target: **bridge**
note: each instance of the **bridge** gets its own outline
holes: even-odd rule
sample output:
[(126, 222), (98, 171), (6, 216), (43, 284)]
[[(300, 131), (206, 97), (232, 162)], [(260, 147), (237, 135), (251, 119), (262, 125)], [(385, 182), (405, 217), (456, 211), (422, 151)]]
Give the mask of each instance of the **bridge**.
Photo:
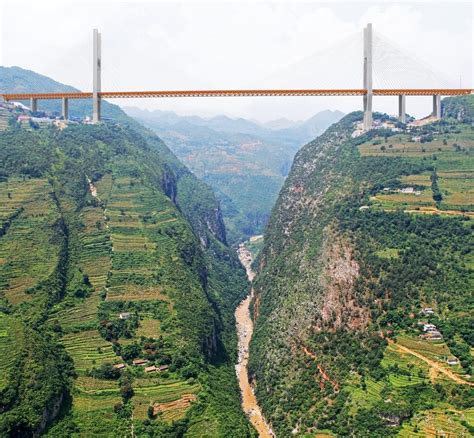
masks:
[(398, 96), (398, 116), (401, 123), (406, 123), (406, 96), (432, 96), (433, 107), (432, 116), (436, 118), (441, 118), (441, 96), (456, 96), (473, 94), (474, 88), (373, 88), (373, 46), (372, 25), (369, 23), (364, 30), (363, 47), (363, 88), (359, 89), (243, 89), (153, 91), (101, 91), (101, 35), (96, 28), (93, 32), (93, 92), (23, 93), (8, 93), (0, 94), (5, 101), (30, 101), (30, 109), (34, 112), (38, 110), (38, 101), (57, 99), (62, 101), (62, 116), (67, 120), (69, 111), (68, 106), (69, 99), (92, 99), (93, 113), (92, 121), (97, 124), (101, 118), (101, 99), (130, 98), (170, 98), (193, 97), (228, 97), (297, 96), (363, 96), (364, 129), (370, 129), (373, 123), (372, 114), (372, 101), (374, 96)]

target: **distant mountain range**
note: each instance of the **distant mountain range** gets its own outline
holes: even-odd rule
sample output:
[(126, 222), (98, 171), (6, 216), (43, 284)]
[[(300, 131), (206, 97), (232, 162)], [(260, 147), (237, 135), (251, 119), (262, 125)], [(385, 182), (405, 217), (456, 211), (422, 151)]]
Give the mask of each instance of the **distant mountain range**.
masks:
[(261, 124), (256, 121), (222, 115), (210, 118), (204, 118), (197, 116), (181, 116), (173, 112), (156, 110), (152, 111), (135, 108), (124, 108), (128, 114), (156, 132), (182, 161), (197, 175), (213, 187), (222, 204), (230, 243), (235, 243), (252, 235), (261, 233), (267, 221), (269, 214), (291, 165), (294, 156), (299, 148), (323, 132), (326, 128), (340, 119), (344, 114), (339, 111), (322, 111), (305, 121), (293, 121), (286, 119), (280, 119)]

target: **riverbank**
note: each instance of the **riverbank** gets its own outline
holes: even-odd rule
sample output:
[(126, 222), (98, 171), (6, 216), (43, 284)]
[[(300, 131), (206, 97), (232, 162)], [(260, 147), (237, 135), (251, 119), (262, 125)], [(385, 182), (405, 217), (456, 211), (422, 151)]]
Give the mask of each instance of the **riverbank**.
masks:
[[(249, 381), (248, 372), (249, 346), (253, 332), (253, 322), (250, 315), (250, 306), (253, 296), (253, 288), (250, 293), (240, 304), (235, 312), (237, 334), (238, 336), (238, 358), (236, 366), (236, 371), (241, 392), (242, 408), (257, 431), (260, 438), (272, 438), (275, 436), (266, 422)], [(252, 258), (252, 254), (245, 246), (245, 244), (241, 244), (238, 249), (238, 255), (241, 262), (246, 270), (248, 279), (252, 281), (255, 275), (251, 268)]]

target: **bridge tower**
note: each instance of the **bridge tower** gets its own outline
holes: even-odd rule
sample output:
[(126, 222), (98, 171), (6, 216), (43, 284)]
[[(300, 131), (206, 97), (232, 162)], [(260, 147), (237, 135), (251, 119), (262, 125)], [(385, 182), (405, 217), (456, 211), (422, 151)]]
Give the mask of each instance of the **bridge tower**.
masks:
[(92, 119), (93, 123), (99, 123), (101, 116), (101, 101), (99, 95), (101, 91), (101, 35), (97, 29), (93, 29), (93, 94), (92, 98), (93, 102), (93, 114)]
[(372, 112), (372, 100), (373, 96), (372, 85), (373, 84), (372, 75), (373, 66), (372, 61), (373, 42), (372, 35), (372, 25), (370, 22), (364, 29), (364, 48), (363, 57), (364, 55), (363, 64), (363, 88), (368, 92), (363, 96), (364, 116), (363, 121), (364, 129), (368, 130), (372, 128), (373, 121)]

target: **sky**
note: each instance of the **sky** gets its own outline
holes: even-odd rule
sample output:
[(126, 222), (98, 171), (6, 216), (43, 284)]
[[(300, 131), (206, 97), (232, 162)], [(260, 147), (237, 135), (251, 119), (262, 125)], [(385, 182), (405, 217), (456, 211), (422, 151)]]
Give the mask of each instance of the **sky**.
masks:
[[(472, 2), (436, 1), (376, 2), (329, 2), (191, 1), (178, 2), (148, 1), (119, 2), (110, 0), (78, 1), (30, 0), (3, 0), (0, 4), (0, 65), (27, 68), (83, 90), (92, 90), (92, 28), (98, 28), (102, 34), (102, 87), (103, 91), (235, 88), (362, 88), (362, 30), (369, 21), (373, 24), (376, 41), (383, 41), (374, 52), (375, 83), (381, 87), (394, 82), (407, 87), (436, 83), (473, 88), (473, 34), (474, 22)], [(264, 121), (282, 117), (295, 120), (307, 118), (322, 110), (337, 109), (346, 112), (361, 109), (362, 97), (320, 97), (266, 98), (203, 98), (114, 100), (116, 104), (151, 109), (172, 110), (182, 114), (209, 116), (224, 114)], [(407, 112), (419, 117), (431, 112), (431, 98), (408, 97)], [(374, 110), (396, 113), (397, 98), (374, 98)]]

